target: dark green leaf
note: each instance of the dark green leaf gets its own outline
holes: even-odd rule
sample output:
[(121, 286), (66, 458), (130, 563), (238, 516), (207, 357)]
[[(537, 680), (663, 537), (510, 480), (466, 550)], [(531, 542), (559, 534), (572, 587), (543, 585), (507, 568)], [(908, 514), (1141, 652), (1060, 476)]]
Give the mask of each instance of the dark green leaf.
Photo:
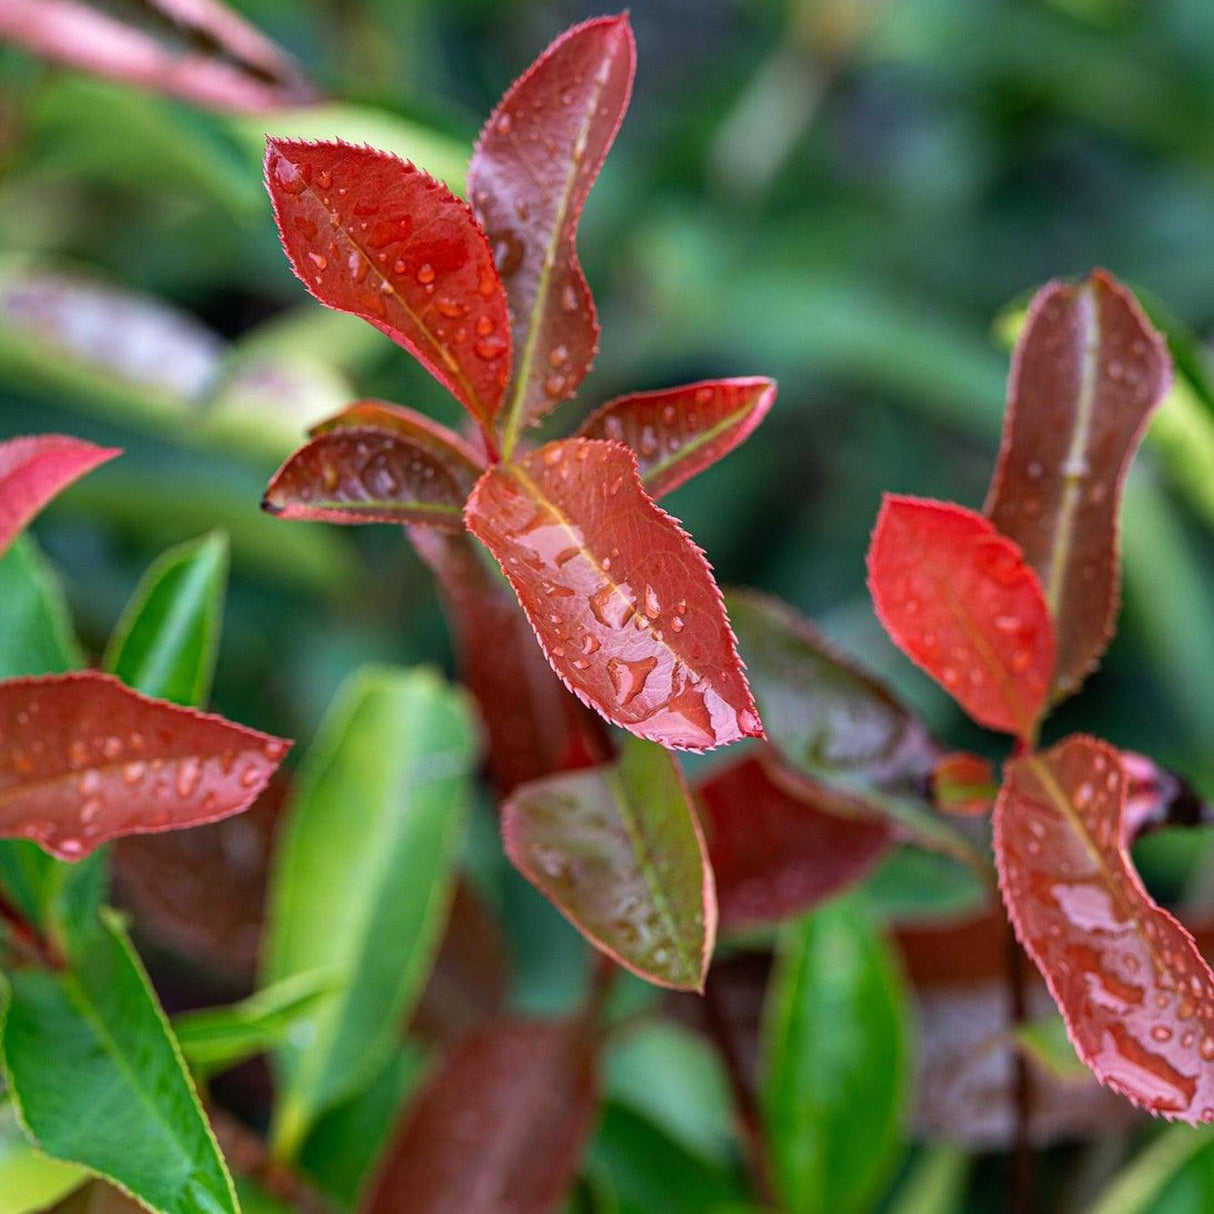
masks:
[(74, 634), (62, 592), (55, 574), (31, 537), (27, 535), (18, 538), (0, 560), (0, 616), (4, 622), (0, 635), (0, 678), (67, 672), (83, 664), (83, 656)]

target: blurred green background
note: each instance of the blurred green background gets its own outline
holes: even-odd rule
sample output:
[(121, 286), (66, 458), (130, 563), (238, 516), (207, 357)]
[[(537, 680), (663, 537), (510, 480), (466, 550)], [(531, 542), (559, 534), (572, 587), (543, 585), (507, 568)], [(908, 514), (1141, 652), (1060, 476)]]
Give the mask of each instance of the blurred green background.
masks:
[[(550, 421), (555, 433), (610, 395), (713, 375), (770, 374), (781, 382), (776, 410), (745, 448), (670, 500), (726, 582), (748, 583), (786, 596), (893, 680), (959, 743), (984, 744), (879, 635), (866, 602), (862, 555), (882, 490), (912, 491), (980, 506), (995, 451), (1008, 354), (991, 326), (1000, 310), (1049, 278), (1107, 265), (1199, 336), (1214, 324), (1214, 5), (1192, 0), (641, 0), (633, 8), (640, 63), (633, 106), (587, 211), (579, 246), (604, 322), (603, 350), (580, 400)], [(390, 527), (353, 530), (274, 522), (257, 511), (264, 481), (310, 420), (359, 395), (381, 395), (456, 421), (456, 407), (407, 356), (361, 322), (326, 312), (307, 297), (280, 254), (259, 173), (265, 131), (363, 139), (398, 150), (458, 185), (477, 126), (505, 87), (555, 34), (597, 7), (538, 0), (240, 0), (235, 6), (293, 53), (330, 101), (315, 111), (230, 117), (89, 78), (0, 47), (0, 436), (57, 429), (124, 446), (129, 454), (65, 495), (36, 529), (62, 571), (87, 645), (97, 650), (141, 571), (166, 543), (222, 526), (234, 537), (234, 574), (215, 699), (226, 714), (305, 739), (342, 675), (363, 660), (450, 662), (449, 645), (431, 581)], [(1086, 727), (1176, 764), (1209, 787), (1214, 706), (1214, 591), (1210, 558), (1214, 511), (1214, 413), (1199, 389), (1169, 434), (1144, 455), (1127, 513), (1128, 568), (1123, 629), (1102, 670), (1055, 728)]]

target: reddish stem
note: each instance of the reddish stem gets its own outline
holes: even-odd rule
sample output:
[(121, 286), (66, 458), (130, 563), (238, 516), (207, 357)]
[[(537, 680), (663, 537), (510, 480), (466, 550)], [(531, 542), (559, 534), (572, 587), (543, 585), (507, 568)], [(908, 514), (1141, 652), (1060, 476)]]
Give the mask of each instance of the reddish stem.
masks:
[(65, 968), (66, 962), (57, 946), (41, 934), (25, 915), (4, 893), (0, 890), (0, 919), (8, 925), (12, 942), (23, 955), (34, 964), (57, 970)]

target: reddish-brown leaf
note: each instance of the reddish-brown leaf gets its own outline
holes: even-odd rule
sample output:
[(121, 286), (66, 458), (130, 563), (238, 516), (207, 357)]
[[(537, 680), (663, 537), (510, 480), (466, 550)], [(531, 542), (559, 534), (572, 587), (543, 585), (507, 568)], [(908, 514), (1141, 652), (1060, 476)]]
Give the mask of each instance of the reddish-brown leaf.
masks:
[(31, 838), (63, 859), (77, 860), (104, 842), (121, 835), (175, 829), (218, 820), (247, 808), (258, 796), (288, 750), (290, 743), (216, 717), (144, 697), (106, 674), (84, 673), (0, 682), (0, 836)]
[(999, 534), (983, 515), (949, 504), (887, 494), (880, 511), (868, 554), (869, 586), (878, 615), (887, 632), (914, 662), (939, 681), (980, 725), (1025, 737), (1031, 734), (1045, 701), (1053, 671), (1054, 641), (1050, 618), (1039, 581), (1015, 544)]
[(1185, 779), (1160, 766), (1147, 756), (1123, 750), (1120, 755), (1127, 782), (1126, 801), (1123, 817), (1125, 839), (1130, 844), (1144, 834), (1168, 826), (1194, 826), (1210, 824), (1214, 811)]
[(991, 764), (980, 756), (966, 752), (954, 752), (943, 756), (932, 773), (931, 782), (932, 800), (939, 809), (945, 812), (966, 816), (983, 815), (991, 810), (997, 790), (997, 784)]
[[(170, 94), (219, 110), (255, 111), (307, 101), (314, 95), (283, 51), (219, 0), (144, 0), (148, 18), (136, 26), (133, 15), (124, 20), (81, 0), (6, 0), (0, 7), (0, 39), (15, 41), (40, 56), (106, 77)], [(182, 41), (198, 49), (181, 50)]]
[(554, 669), (575, 694), (611, 722), (667, 747), (701, 750), (763, 733), (718, 590), (704, 556), (674, 521), (654, 504), (641, 485), (634, 456), (620, 443), (571, 438), (547, 445), (515, 463), (496, 466), (483, 476), (468, 501), (465, 521), (498, 561), (510, 581)]
[(635, 453), (645, 487), (655, 499), (674, 490), (743, 443), (768, 413), (776, 397), (776, 383), (764, 378), (740, 378), (702, 382), (664, 390), (633, 394), (607, 403), (587, 420), (579, 432), (582, 437), (622, 441)]
[(489, 736), (489, 773), (500, 792), (507, 793), (521, 783), (563, 771), (587, 767), (606, 760), (609, 754), (601, 720), (565, 690), (535, 643), (534, 634), (513, 593), (487, 566), (485, 559), (466, 534), (457, 535), (415, 525), (407, 529), (412, 544), (438, 580), (458, 644), (462, 678), (476, 698)]
[(47, 435), (35, 437), (21, 437), (0, 443), (0, 553), (6, 550), (16, 536), (47, 503), (78, 478), (121, 453), (119, 449), (99, 447), (87, 442), (66, 436)]
[(574, 1179), (596, 1118), (597, 1086), (594, 1050), (585, 1026), (576, 1022), (541, 1022), (505, 1019), (493, 1022), (464, 1040), (437, 1066), (419, 1097), (414, 1101), (363, 1206), (364, 1214), (550, 1214)]
[(459, 434), (425, 415), (406, 407), (375, 399), (365, 399), (354, 402), (336, 414), (312, 426), (308, 436), (315, 437), (337, 430), (351, 428), (370, 428), (392, 433), (428, 450), (437, 458), (475, 467), (480, 473), (487, 465), (480, 452)]
[(866, 877), (889, 851), (893, 839), (888, 824), (880, 819), (844, 816), (793, 794), (770, 779), (763, 761), (752, 753), (715, 772), (696, 789), (716, 883), (720, 922), (723, 931), (761, 923), (776, 922), (802, 913)]
[(1054, 623), (1058, 643), (1054, 688), (1060, 696), (1073, 692), (1096, 664), (1112, 634), (1119, 601), (1118, 512), (1125, 475), (1149, 417), (1168, 389), (1172, 373), (1166, 343), (1142, 314), (1131, 294), (1106, 272), (1097, 271), (1076, 287), (1051, 282), (1034, 299), (1013, 363), (1001, 450), (985, 510), (998, 529), (1017, 543), (1040, 578)]
[(388, 153), (338, 142), (315, 143), (269, 139), (265, 175), (283, 245), (294, 270), (311, 294), (329, 307), (359, 315), (409, 351), (487, 428), (491, 424), (502, 400), (511, 365), (511, 339), (506, 298), (488, 243), (466, 205), (435, 179)]
[(519, 432), (575, 392), (594, 361), (599, 331), (593, 300), (576, 254), (575, 239), (582, 208), (627, 109), (635, 67), (635, 47), (627, 15), (591, 20), (562, 34), (509, 90), (485, 126), (471, 160), (468, 176), (468, 194), (490, 241), (509, 297), (518, 362), (511, 398), (502, 419), (505, 448), (511, 450)]
[(262, 503), (264, 509), (282, 518), (352, 524), (375, 523), (420, 523), (463, 530), (463, 504), (483, 469), (454, 447), (443, 448), (434, 438), (424, 444), (402, 434), (368, 427), (334, 428), (318, 435), (288, 458), (269, 484)]
[(1214, 1121), (1214, 977), (1187, 930), (1150, 899), (1132, 865), (1123, 831), (1127, 781), (1118, 752), (1104, 741), (1076, 735), (1045, 752), (1009, 764), (994, 813), (995, 847), (1003, 895), (1021, 943), (1035, 960), (1062, 1012), (1079, 1055), (1103, 1083), (1151, 1112), (1192, 1122)]

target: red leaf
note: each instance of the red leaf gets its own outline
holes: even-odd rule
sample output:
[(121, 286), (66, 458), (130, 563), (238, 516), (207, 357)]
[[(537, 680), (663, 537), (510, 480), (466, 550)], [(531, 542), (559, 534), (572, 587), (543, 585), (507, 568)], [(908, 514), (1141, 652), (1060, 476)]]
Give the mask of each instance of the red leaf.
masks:
[(103, 448), (71, 437), (49, 435), (17, 438), (0, 443), (0, 554), (6, 549), (16, 536), (49, 501), (78, 478), (121, 453), (118, 448)]
[(310, 293), (329, 307), (359, 315), (411, 353), (487, 428), (492, 422), (503, 397), (512, 359), (507, 300), (488, 245), (466, 205), (431, 177), (389, 153), (338, 142), (317, 143), (269, 139), (265, 175), (284, 249), (295, 271)]
[(589, 766), (604, 760), (609, 754), (601, 721), (566, 691), (536, 645), (532, 629), (510, 589), (495, 576), (466, 534), (456, 536), (430, 527), (408, 527), (409, 540), (437, 578), (458, 643), (463, 679), (478, 701), (489, 737), (489, 769), (495, 785), (505, 794), (521, 783), (558, 772)]
[(492, 1023), (464, 1040), (439, 1064), (409, 1112), (362, 1207), (366, 1214), (549, 1214), (573, 1182), (594, 1123), (597, 1102), (596, 1059), (584, 1025), (574, 1022), (539, 1022), (504, 1019)]
[(652, 502), (641, 486), (634, 456), (619, 443), (571, 438), (546, 445), (516, 463), (496, 466), (484, 475), (467, 503), (466, 523), (502, 565), (554, 669), (575, 694), (611, 722), (667, 747), (701, 750), (763, 733), (718, 590), (704, 557), (675, 522)]
[(892, 838), (887, 822), (861, 816), (846, 817), (799, 797), (771, 780), (763, 762), (752, 753), (715, 772), (697, 788), (716, 886), (722, 931), (755, 924), (775, 922), (806, 912), (828, 898), (864, 879), (890, 850)]
[(76, 860), (110, 839), (123, 835), (175, 829), (216, 821), (247, 808), (258, 796), (288, 750), (290, 743), (209, 715), (144, 697), (106, 674), (87, 673), (0, 682), (0, 836), (31, 838), (63, 859)]
[(991, 810), (997, 788), (994, 773), (990, 763), (980, 756), (965, 752), (955, 752), (944, 756), (935, 767), (931, 779), (932, 802), (942, 811), (965, 816), (983, 815)]
[(618, 764), (549, 778), (518, 787), (502, 809), (502, 834), (509, 859), (593, 944), (626, 968), (650, 982), (676, 989), (701, 990), (716, 938), (717, 912), (712, 875), (701, 830), (675, 758), (654, 744), (627, 739)]
[(1131, 294), (1105, 272), (1097, 271), (1077, 288), (1051, 282), (1034, 299), (1014, 360), (1001, 450), (985, 509), (998, 530), (1016, 542), (1040, 577), (1057, 635), (1056, 689), (1061, 695), (1075, 691), (1102, 654), (1112, 634), (1119, 601), (1118, 518), (1122, 485), (1149, 416), (1168, 390), (1172, 372), (1165, 342), (1141, 313)]
[[(154, 17), (145, 30), (78, 0), (6, 0), (0, 7), (0, 39), (14, 41), (40, 56), (102, 76), (180, 97), (219, 110), (256, 111), (307, 101), (315, 95), (283, 51), (233, 11), (215, 0), (144, 0)], [(203, 46), (204, 50), (180, 50), (181, 41)]]
[(485, 125), (469, 166), (468, 194), (491, 243), (508, 293), (519, 362), (511, 401), (502, 420), (505, 450), (511, 450), (519, 432), (575, 392), (594, 360), (599, 332), (593, 301), (576, 253), (575, 239), (582, 208), (628, 106), (635, 66), (635, 47), (627, 15), (591, 20), (562, 34), (510, 89)]
[(766, 378), (708, 381), (665, 390), (633, 394), (607, 403), (587, 420), (579, 432), (582, 437), (620, 440), (635, 453), (646, 490), (656, 499), (677, 488), (739, 446), (763, 420), (775, 400), (776, 384)]
[(1120, 755), (1127, 782), (1127, 797), (1123, 817), (1126, 842), (1132, 843), (1144, 834), (1164, 827), (1209, 825), (1213, 811), (1185, 779), (1160, 766), (1147, 756), (1123, 750)]
[(429, 451), (437, 458), (475, 467), (478, 475), (487, 466), (482, 454), (459, 434), (425, 415), (409, 408), (375, 399), (364, 399), (350, 404), (340, 412), (312, 426), (308, 436), (314, 437), (337, 430), (352, 428), (370, 428), (393, 433)]
[(995, 843), (1002, 892), (1019, 939), (1036, 962), (1062, 1012), (1079, 1055), (1103, 1083), (1150, 1112), (1195, 1123), (1214, 1118), (1214, 977), (1187, 930), (1149, 898), (1131, 862), (1124, 834), (1126, 779), (1118, 751), (1097, 739), (1075, 735), (1048, 751), (1009, 764), (994, 813)]
[(1044, 704), (1054, 667), (1054, 636), (1041, 586), (1015, 544), (998, 534), (987, 518), (952, 504), (886, 495), (868, 553), (869, 586), (877, 613), (888, 634), (914, 662), (943, 684), (975, 721), (989, 728), (1029, 737)]

